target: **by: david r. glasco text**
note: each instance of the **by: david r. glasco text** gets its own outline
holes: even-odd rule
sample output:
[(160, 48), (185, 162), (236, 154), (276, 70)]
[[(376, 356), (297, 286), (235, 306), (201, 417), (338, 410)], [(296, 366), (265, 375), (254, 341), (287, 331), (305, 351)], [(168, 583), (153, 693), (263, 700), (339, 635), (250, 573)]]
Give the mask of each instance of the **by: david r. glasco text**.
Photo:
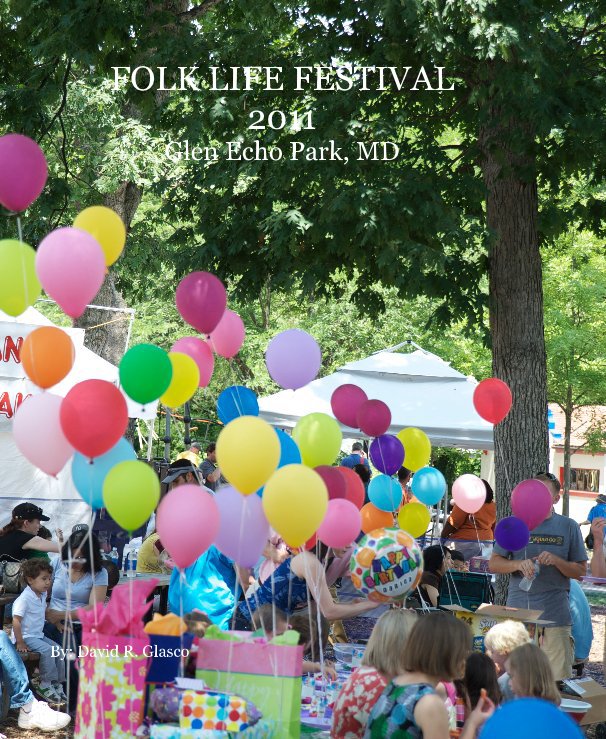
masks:
[(287, 143), (268, 145), (257, 139), (248, 141), (244, 140), (227, 141), (222, 147), (196, 145), (188, 140), (167, 142), (164, 151), (166, 158), (175, 163), (182, 162), (214, 162), (222, 159), (226, 161), (281, 161), (286, 160), (303, 162), (328, 161), (347, 163), (352, 159), (360, 161), (392, 161), (398, 158), (400, 151), (399, 145), (391, 141), (357, 141), (342, 145), (331, 138), (320, 145), (311, 145), (299, 140), (293, 140)]

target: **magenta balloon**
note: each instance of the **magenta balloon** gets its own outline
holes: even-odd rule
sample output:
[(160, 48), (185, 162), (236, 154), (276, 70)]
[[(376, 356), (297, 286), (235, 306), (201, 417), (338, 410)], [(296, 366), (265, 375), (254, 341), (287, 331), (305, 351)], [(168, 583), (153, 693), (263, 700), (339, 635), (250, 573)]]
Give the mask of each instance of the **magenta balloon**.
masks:
[(245, 335), (245, 329), (244, 324), (239, 314), (228, 309), (224, 313), (218, 324), (210, 335), (209, 344), (218, 355), (228, 359), (234, 357), (240, 349), (244, 341)]
[(371, 442), (369, 452), (371, 460), (375, 468), (387, 475), (393, 475), (399, 470), (404, 461), (405, 454), (402, 442), (395, 436), (389, 434), (385, 434), (376, 438)]
[(463, 474), (454, 481), (452, 488), (452, 499), (460, 509), (467, 513), (472, 514), (476, 513), (484, 504), (486, 500), (486, 488), (482, 480), (474, 474)]
[(529, 479), (519, 483), (512, 492), (511, 499), (511, 505), (513, 514), (524, 522), (531, 531), (546, 519), (549, 515), (553, 506), (553, 502), (550, 491), (544, 483), (539, 480)]
[(38, 197), (44, 188), (47, 178), (48, 171), (45, 156), (38, 144), (30, 138), (19, 134), (12, 133), (0, 137), (0, 203), (10, 211), (19, 212), (26, 210)]
[(386, 433), (391, 423), (391, 413), (388, 406), (384, 402), (379, 400), (372, 399), (364, 402), (359, 406), (356, 418), (358, 427), (366, 434), (373, 437), (380, 436)]
[(189, 566), (204, 552), (211, 546), (218, 532), (220, 515), (218, 507), (212, 495), (196, 485), (184, 484), (173, 489), (164, 497), (157, 510), (156, 527), (162, 543), (177, 566), (182, 569)]
[(346, 548), (354, 542), (361, 530), (361, 515), (357, 507), (351, 501), (344, 499), (329, 500), (327, 512), (317, 532), (318, 538), (326, 545), (333, 548)]
[(185, 354), (189, 356), (196, 362), (200, 374), (199, 387), (206, 387), (210, 382), (214, 369), (214, 356), (212, 350), (207, 342), (197, 337), (185, 337), (176, 341), (171, 348), (171, 352), (177, 352)]
[(176, 304), (179, 312), (185, 321), (191, 325), (202, 334), (209, 334), (216, 328), (226, 309), (227, 297), (224, 285), (216, 276), (208, 272), (198, 271), (191, 273), (182, 279), (176, 290)]
[(328, 490), (329, 500), (341, 498), (345, 500), (347, 491), (347, 486), (345, 478), (342, 476), (337, 467), (326, 465), (322, 465), (314, 468), (323, 480)]
[(85, 231), (70, 226), (54, 230), (42, 240), (36, 253), (35, 266), (39, 280), (47, 294), (56, 301), (67, 315), (77, 319), (97, 294), (104, 280), (106, 269), (104, 252), (95, 238)]
[(67, 440), (63, 432), (60, 421), (60, 410), (63, 398), (49, 393), (30, 396), (20, 405), (14, 417), (12, 428), (13, 437), (18, 448), (25, 457), (34, 465), (47, 474), (56, 476), (61, 470), (74, 453), (74, 449)]
[(366, 393), (359, 387), (353, 384), (344, 384), (335, 389), (331, 397), (331, 407), (334, 415), (342, 424), (358, 429), (357, 416), (358, 408), (368, 399)]
[(257, 495), (243, 495), (230, 486), (226, 486), (219, 489), (216, 494), (215, 499), (220, 512), (221, 522), (215, 541), (216, 547), (227, 556), (242, 567), (252, 567), (257, 563), (267, 543), (270, 533), (269, 525), (264, 513), (261, 498)]
[(270, 375), (277, 384), (286, 389), (296, 389), (302, 387), (314, 379), (317, 375), (321, 365), (321, 351), (315, 339), (308, 333), (299, 329), (289, 329), (278, 334), (270, 342), (267, 348), (265, 359), (267, 368)]

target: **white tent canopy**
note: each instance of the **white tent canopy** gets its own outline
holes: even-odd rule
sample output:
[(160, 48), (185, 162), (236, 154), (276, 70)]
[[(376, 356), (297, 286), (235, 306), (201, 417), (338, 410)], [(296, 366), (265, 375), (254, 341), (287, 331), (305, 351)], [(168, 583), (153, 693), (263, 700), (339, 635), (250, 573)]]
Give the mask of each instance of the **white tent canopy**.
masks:
[[(477, 449), (493, 449), (493, 426), (479, 417), (474, 408), (472, 398), (477, 383), (474, 379), (461, 374), (438, 356), (418, 348), (409, 354), (396, 353), (393, 349), (385, 349), (361, 360), (349, 363), (330, 375), (314, 381), (296, 391), (286, 390), (259, 399), (260, 417), (279, 428), (293, 428), (301, 416), (314, 412), (321, 412), (333, 416), (330, 401), (333, 390), (344, 384), (355, 384), (362, 388), (369, 398), (384, 401), (390, 409), (393, 418), (388, 433), (396, 434), (405, 427), (421, 428), (429, 437), (433, 445)], [(341, 425), (344, 435), (351, 438), (361, 438), (365, 436), (360, 430)]]

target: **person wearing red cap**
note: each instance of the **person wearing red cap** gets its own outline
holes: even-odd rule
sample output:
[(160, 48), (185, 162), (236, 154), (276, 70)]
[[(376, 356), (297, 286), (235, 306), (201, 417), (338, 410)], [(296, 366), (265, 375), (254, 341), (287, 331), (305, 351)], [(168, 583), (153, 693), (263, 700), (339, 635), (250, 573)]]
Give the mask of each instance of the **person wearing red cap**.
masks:
[(61, 544), (38, 536), (38, 532), (42, 521), (50, 521), (49, 517), (45, 516), (41, 508), (31, 503), (22, 503), (13, 508), (11, 521), (0, 531), (0, 560), (19, 561), (37, 556), (37, 552), (48, 552), (59, 553)]

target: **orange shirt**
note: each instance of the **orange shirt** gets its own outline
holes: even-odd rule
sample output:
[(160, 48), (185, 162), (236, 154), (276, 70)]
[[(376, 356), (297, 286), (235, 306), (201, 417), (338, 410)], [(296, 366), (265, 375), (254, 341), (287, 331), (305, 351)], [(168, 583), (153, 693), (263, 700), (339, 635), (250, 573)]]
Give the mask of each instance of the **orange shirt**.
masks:
[(479, 538), (481, 540), (492, 540), (494, 536), (493, 532), (496, 521), (496, 505), (494, 501), (490, 503), (486, 503), (474, 514), (469, 514), (462, 510), (455, 504), (447, 521), (457, 530), (448, 538), (454, 539), (475, 541)]

